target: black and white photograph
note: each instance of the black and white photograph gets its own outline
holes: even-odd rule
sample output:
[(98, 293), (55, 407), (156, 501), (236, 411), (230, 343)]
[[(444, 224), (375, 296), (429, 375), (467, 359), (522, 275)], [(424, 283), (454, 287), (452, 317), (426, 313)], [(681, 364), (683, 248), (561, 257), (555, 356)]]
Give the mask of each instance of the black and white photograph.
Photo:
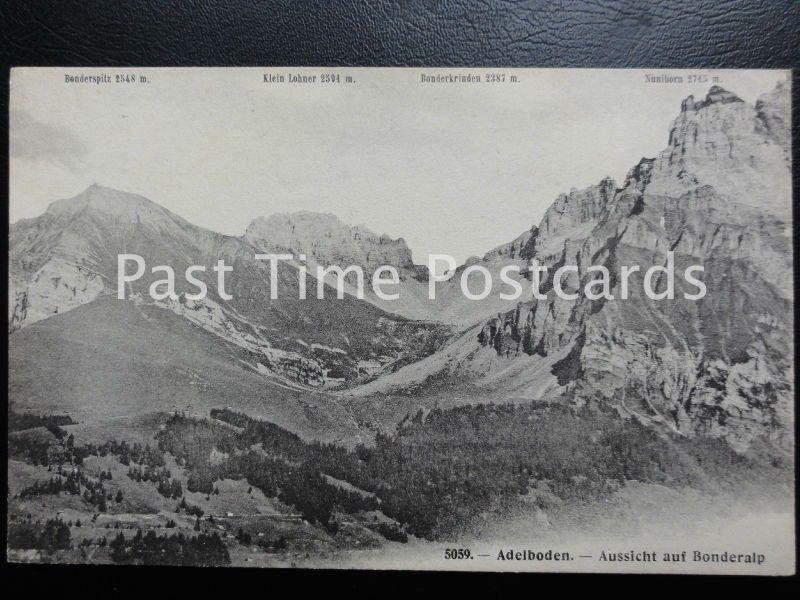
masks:
[(794, 299), (792, 194), (791, 71), (776, 69), (683, 69), (260, 67), (30, 67), (10, 71), (9, 139), (7, 560), (12, 563), (441, 571), (789, 575), (795, 572)]

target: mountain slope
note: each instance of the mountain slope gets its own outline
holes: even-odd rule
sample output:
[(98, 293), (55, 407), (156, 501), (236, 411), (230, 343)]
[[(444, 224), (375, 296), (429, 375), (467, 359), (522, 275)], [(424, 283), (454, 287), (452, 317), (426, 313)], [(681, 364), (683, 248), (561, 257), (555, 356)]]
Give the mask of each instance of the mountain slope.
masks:
[[(787, 87), (780, 86), (751, 106), (717, 86), (701, 102), (688, 97), (670, 129), (668, 147), (654, 159), (643, 159), (630, 171), (621, 189), (607, 178), (595, 186), (559, 197), (538, 225), (518, 239), (488, 255), (480, 262), (490, 268), (497, 259), (521, 264), (534, 257), (551, 269), (541, 288), (548, 298), (536, 301), (529, 290), (521, 302), (512, 302), (434, 355), (352, 392), (357, 395), (404, 393), (404, 389), (436, 391), (451, 382), (499, 397), (556, 398), (578, 405), (597, 403), (614, 407), (620, 414), (679, 435), (721, 437), (738, 450), (788, 454), (792, 446), (793, 347), (792, 342), (793, 309), (789, 158), (785, 126), (789, 123)], [(675, 300), (652, 300), (644, 294), (642, 272), (631, 276), (628, 299), (621, 299), (620, 266), (665, 266), (668, 252), (675, 253)], [(559, 298), (552, 289), (552, 272), (561, 265), (577, 265), (579, 270), (564, 277), (566, 293), (581, 290), (598, 276), (587, 267), (602, 264), (611, 272), (611, 299), (589, 300), (582, 292), (575, 301)], [(702, 300), (684, 300), (684, 294), (697, 292), (682, 279), (685, 267), (702, 264), (708, 293)], [(661, 276), (656, 291), (664, 291), (667, 281)]]
[[(315, 387), (335, 385), (374, 375), (432, 351), (448, 331), (433, 324), (416, 323), (386, 313), (368, 303), (347, 295), (340, 301), (329, 287), (323, 300), (310, 293), (307, 301), (299, 298), (299, 277), (296, 267), (281, 262), (278, 268), (278, 298), (271, 299), (269, 264), (254, 259), (259, 250), (242, 239), (222, 235), (197, 227), (142, 197), (94, 185), (75, 198), (54, 202), (43, 216), (12, 225), (10, 236), (10, 291), (9, 326), (12, 331), (92, 301), (105, 294), (117, 295), (117, 255), (123, 253), (142, 255), (148, 267), (144, 276), (128, 285), (128, 296), (141, 302), (153, 303), (148, 291), (152, 283), (164, 277), (163, 272), (154, 274), (149, 270), (156, 265), (168, 265), (175, 270), (177, 298), (168, 298), (155, 304), (179, 314), (224, 340), (261, 355), (266, 368), (274, 375)], [(204, 265), (206, 272), (195, 275), (208, 285), (208, 296), (202, 300), (187, 300), (183, 294), (197, 292), (182, 276), (189, 265)], [(218, 288), (217, 275), (212, 269), (220, 259), (234, 269), (227, 274), (225, 290), (233, 299), (223, 299)]]
[(230, 406), (282, 425), (308, 438), (353, 443), (368, 438), (332, 395), (290, 387), (264, 377), (258, 367), (260, 356), (223, 341), (170, 311), (102, 296), (95, 301), (53, 318), (43, 320), (14, 333), (9, 340), (9, 394), (19, 409), (32, 409), (37, 414), (66, 411), (78, 422), (90, 424), (156, 412), (175, 410), (204, 415), (212, 408)]

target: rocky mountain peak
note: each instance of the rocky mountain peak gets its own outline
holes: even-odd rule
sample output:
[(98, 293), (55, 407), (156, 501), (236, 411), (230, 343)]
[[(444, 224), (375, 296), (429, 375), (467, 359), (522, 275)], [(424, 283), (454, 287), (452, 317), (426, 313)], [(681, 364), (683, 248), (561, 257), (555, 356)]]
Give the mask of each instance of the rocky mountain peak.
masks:
[(567, 194), (561, 194), (547, 210), (539, 228), (543, 233), (550, 234), (557, 233), (561, 228), (592, 222), (604, 211), (609, 201), (613, 198), (617, 186), (612, 178), (606, 177), (597, 184), (581, 190), (573, 189)]
[(350, 232), (351, 228), (345, 224), (335, 214), (306, 211), (297, 211), (290, 213), (277, 213), (267, 216), (258, 217), (251, 222), (246, 229), (245, 236), (250, 239), (270, 239), (270, 243), (278, 245), (285, 241), (284, 248), (291, 249), (291, 241), (300, 241), (308, 239), (318, 239), (343, 236), (352, 238), (357, 237), (356, 232)]
[(567, 390), (567, 397), (590, 402), (608, 402), (622, 414), (657, 428), (685, 435), (722, 438), (741, 453), (766, 442), (777, 455), (787, 451), (793, 381), (791, 343), (792, 295), (784, 276), (791, 271), (790, 215), (791, 175), (785, 156), (790, 146), (788, 89), (782, 83), (752, 106), (719, 86), (713, 86), (703, 100), (686, 99), (671, 126), (667, 148), (654, 158), (643, 158), (628, 172), (623, 189), (616, 189), (610, 180), (559, 196), (547, 212), (534, 238), (535, 256), (549, 265), (578, 264), (577, 287), (592, 279), (584, 267), (603, 259), (607, 267), (662, 262), (665, 251), (672, 250), (679, 265), (703, 265), (708, 296), (697, 302), (677, 300), (663, 305), (642, 296), (620, 301), (618, 288), (606, 304), (594, 303), (582, 298), (567, 303), (555, 297), (523, 303), (487, 320), (476, 341), (506, 369), (525, 355), (531, 356), (532, 383), (514, 382), (515, 386), (530, 385), (530, 395), (541, 393), (541, 374), (548, 360), (553, 360), (551, 372)]
[(185, 223), (182, 219), (163, 207), (139, 195), (96, 184), (92, 184), (81, 193), (73, 197), (56, 201), (49, 205), (46, 214), (58, 220), (74, 218), (80, 214), (87, 214), (126, 223), (145, 223), (151, 225), (180, 222)]
[(74, 213), (85, 208), (92, 208), (104, 211), (122, 213), (136, 208), (157, 207), (154, 203), (141, 196), (100, 185), (95, 183), (87, 187), (84, 191), (73, 197), (56, 201), (50, 204), (47, 211), (52, 214)]
[(704, 99), (699, 101), (695, 101), (694, 96), (690, 95), (682, 102), (681, 108), (681, 112), (697, 111), (709, 106), (716, 104), (743, 103), (744, 101), (735, 94), (726, 90), (719, 86), (712, 86)]
[(786, 178), (788, 138), (776, 135), (772, 130), (788, 133), (780, 99), (784, 96), (779, 89), (774, 97), (768, 96), (757, 108), (718, 86), (712, 86), (704, 100), (696, 101), (691, 96), (683, 102), (681, 111), (670, 127), (667, 148), (658, 155), (653, 162), (647, 185), (648, 193), (666, 196), (677, 197), (703, 186), (711, 186), (731, 203), (768, 210), (782, 218), (788, 217), (791, 193), (790, 178)]
[[(779, 86), (752, 106), (721, 87), (712, 87), (704, 100), (687, 99), (671, 126), (668, 146), (654, 158), (643, 158), (631, 168), (621, 189), (609, 177), (590, 187), (559, 195), (538, 225), (486, 255), (482, 263), (494, 273), (513, 260), (535, 258), (553, 271), (563, 265), (577, 265), (578, 273), (565, 281), (577, 291), (596, 279), (589, 266), (604, 265), (612, 274), (611, 297), (599, 302), (579, 293), (574, 300), (560, 298), (545, 284), (545, 297), (504, 305), (499, 302), (485, 303), (483, 326), (467, 331), (439, 355), (408, 367), (401, 377), (380, 380), (369, 390), (391, 390), (449, 377), (449, 381), (466, 381), (488, 395), (534, 398), (558, 397), (576, 405), (603, 405), (668, 435), (721, 438), (739, 453), (760, 452), (784, 457), (792, 444), (793, 359), (791, 333), (793, 296), (785, 274), (791, 273), (790, 208), (791, 175), (782, 144), (788, 147), (789, 101), (785, 86)], [(676, 290), (674, 299), (660, 303), (647, 296), (640, 285), (627, 296), (621, 295), (619, 274), (621, 266), (664, 264), (666, 252), (673, 252), (677, 273), (688, 266), (702, 266), (707, 295), (695, 302)]]
[(245, 238), (254, 245), (265, 250), (279, 252), (288, 252), (296, 255), (305, 254), (307, 258), (325, 266), (334, 265), (344, 266), (354, 264), (371, 271), (378, 266), (388, 264), (401, 268), (414, 268), (410, 249), (402, 238), (394, 239), (385, 234), (379, 235), (361, 225), (351, 226), (344, 223), (333, 214), (301, 211), (292, 213), (281, 213), (255, 219), (246, 229)]

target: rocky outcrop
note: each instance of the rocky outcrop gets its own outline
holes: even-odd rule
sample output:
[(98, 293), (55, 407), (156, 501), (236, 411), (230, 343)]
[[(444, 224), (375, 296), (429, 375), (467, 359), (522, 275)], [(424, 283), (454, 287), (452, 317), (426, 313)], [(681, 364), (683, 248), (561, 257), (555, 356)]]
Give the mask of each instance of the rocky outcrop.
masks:
[[(247, 228), (244, 238), (247, 242), (267, 253), (289, 254), (295, 257), (293, 264), (307, 266), (311, 292), (316, 284), (317, 267), (327, 268), (333, 266), (345, 269), (351, 266), (361, 267), (364, 275), (363, 299), (387, 312), (418, 320), (436, 319), (437, 306), (427, 301), (427, 289), (428, 271), (426, 266), (414, 264), (411, 251), (402, 238), (394, 239), (385, 234), (379, 235), (362, 226), (349, 226), (332, 214), (301, 211), (256, 218)], [(393, 266), (397, 271), (399, 279), (398, 286), (387, 286), (385, 292), (400, 295), (395, 300), (384, 300), (373, 292), (372, 281), (375, 270), (385, 265)], [(358, 295), (358, 279), (351, 270), (345, 277), (344, 291), (354, 297)], [(323, 280), (334, 288), (337, 284), (337, 274), (329, 274)]]
[(9, 332), (89, 302), (98, 297), (105, 287), (102, 277), (83, 266), (73, 264), (63, 259), (55, 259), (46, 263), (32, 274), (27, 282), (11, 283), (9, 287)]
[(772, 91), (760, 97), (755, 104), (760, 132), (766, 137), (774, 141), (784, 150), (788, 165), (791, 155), (791, 97), (786, 82), (780, 82)]
[(668, 147), (655, 158), (648, 187), (648, 193), (669, 195), (674, 197), (703, 185), (708, 185), (732, 202), (775, 214), (785, 219), (791, 218), (791, 178), (786, 177), (788, 154), (788, 115), (787, 106), (788, 90), (784, 88), (760, 99), (758, 108), (744, 102), (733, 94), (714, 85), (704, 100), (696, 101), (690, 96), (683, 103), (681, 113), (671, 125)]
[(245, 238), (254, 245), (268, 252), (301, 255), (324, 267), (335, 265), (343, 267), (356, 264), (364, 269), (366, 281), (370, 281), (375, 269), (383, 265), (391, 265), (397, 267), (402, 280), (409, 277), (424, 279), (425, 268), (414, 264), (411, 251), (403, 239), (393, 239), (386, 234), (378, 235), (363, 226), (350, 226), (343, 223), (333, 214), (302, 211), (288, 214), (276, 214), (255, 219), (246, 229)]
[[(752, 106), (717, 86), (702, 101), (687, 97), (670, 129), (667, 148), (654, 159), (644, 159), (632, 168), (621, 188), (609, 180), (558, 198), (526, 243), (527, 254), (554, 269), (563, 264), (577, 264), (580, 272), (564, 277), (566, 291), (582, 290), (597, 275), (586, 270), (589, 265), (605, 265), (612, 274), (611, 299), (590, 300), (581, 293), (576, 301), (557, 297), (545, 279), (546, 300), (529, 300), (486, 321), (476, 340), (485, 350), (508, 360), (523, 354), (541, 358), (568, 351), (551, 369), (571, 403), (612, 406), (622, 414), (679, 435), (723, 438), (740, 453), (767, 446), (771, 452), (790, 453), (793, 442), (793, 307), (789, 164), (787, 158), (788, 91), (782, 85)], [(619, 270), (622, 265), (665, 265), (668, 251), (674, 253), (676, 273), (681, 274), (688, 265), (703, 265), (707, 295), (701, 300), (685, 300), (683, 292), (694, 293), (680, 275), (675, 280), (675, 300), (652, 300), (644, 294), (641, 275), (631, 279), (628, 299), (622, 299)], [(658, 290), (664, 290), (667, 282), (661, 278)]]

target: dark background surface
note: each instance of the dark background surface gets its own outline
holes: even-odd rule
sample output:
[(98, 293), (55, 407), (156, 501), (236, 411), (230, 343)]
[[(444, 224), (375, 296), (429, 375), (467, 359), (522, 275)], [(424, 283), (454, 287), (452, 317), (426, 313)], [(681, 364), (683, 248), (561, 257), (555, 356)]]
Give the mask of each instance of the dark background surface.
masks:
[(6, 0), (0, 12), (5, 63), (32, 65), (158, 65), (162, 64), (267, 65), (298, 65), (646, 67), (789, 67), (795, 64), (800, 34), (800, 2), (781, 0), (762, 1), (728, 0), (601, 2), (585, 0), (553, 2), (468, 1), (460, 0), (357, 1), (239, 0), (184, 0), (124, 2), (105, 0)]
[[(4, 68), (0, 93), (4, 118), (2, 174), (7, 178), (8, 69), (13, 66), (62, 66), (259, 65), (436, 66), (714, 68), (796, 68), (800, 41), (800, 2), (783, 0), (767, 1), (722, 0), (597, 2), (588, 0), (549, 2), (427, 0), (389, 1), (186, 0), (134, 1), (88, 0), (0, 0), (0, 54)], [(419, 574), (414, 578), (363, 572), (344, 580), (321, 572), (310, 578), (306, 572), (278, 573), (186, 569), (180, 570), (18, 567), (5, 569), (15, 584), (10, 591), (71, 590), (87, 597), (115, 597), (129, 590), (140, 598), (149, 591), (173, 589), (188, 592), (271, 595), (287, 584), (295, 593), (311, 585), (327, 594), (355, 589), (368, 594), (436, 592), (450, 596), (458, 589), (490, 593), (519, 591), (527, 598), (537, 594), (530, 577), (452, 574), (444, 578)], [(764, 578), (728, 579), (727, 584), (757, 586), (762, 594), (779, 581)], [(719, 593), (720, 579), (687, 577), (680, 582), (696, 588), (705, 584)], [(798, 140), (797, 75), (793, 74), (793, 135)], [(664, 578), (651, 576), (626, 578), (650, 589)], [(563, 588), (570, 576), (549, 576), (549, 583)], [(607, 576), (597, 580), (618, 587), (624, 582)], [(800, 197), (795, 169), (795, 198)], [(795, 227), (795, 260), (797, 256), (798, 231)], [(794, 148), (794, 165), (798, 164), (797, 144)], [(2, 205), (7, 223), (7, 204)]]

